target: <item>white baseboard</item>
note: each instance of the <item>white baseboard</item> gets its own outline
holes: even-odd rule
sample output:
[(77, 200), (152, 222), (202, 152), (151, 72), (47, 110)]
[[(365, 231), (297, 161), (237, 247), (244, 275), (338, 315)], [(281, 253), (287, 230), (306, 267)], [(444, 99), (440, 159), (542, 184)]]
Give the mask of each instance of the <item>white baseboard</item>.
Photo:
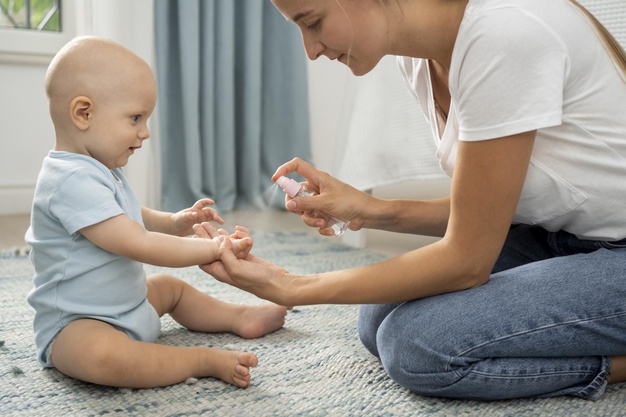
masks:
[(0, 186), (0, 215), (11, 215), (30, 214), (34, 193), (34, 187)]
[(342, 243), (355, 248), (361, 248), (365, 247), (366, 241), (366, 230), (353, 231), (351, 230), (346, 230), (346, 232), (342, 235), (341, 239)]

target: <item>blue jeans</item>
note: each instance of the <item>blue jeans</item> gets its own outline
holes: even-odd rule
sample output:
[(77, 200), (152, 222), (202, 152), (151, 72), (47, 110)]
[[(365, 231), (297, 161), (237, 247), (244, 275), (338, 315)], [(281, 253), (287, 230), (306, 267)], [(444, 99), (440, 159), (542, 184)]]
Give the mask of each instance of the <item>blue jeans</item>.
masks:
[(619, 242), (583, 241), (566, 232), (551, 233), (540, 228), (520, 225), (512, 227), (489, 282), (481, 287), (397, 304), (360, 306), (359, 335), (366, 348), (381, 360), (383, 366), (392, 379), (415, 393), (428, 396), (483, 400), (570, 395), (596, 400), (605, 392), (611, 364), (610, 356), (626, 354), (626, 239)]

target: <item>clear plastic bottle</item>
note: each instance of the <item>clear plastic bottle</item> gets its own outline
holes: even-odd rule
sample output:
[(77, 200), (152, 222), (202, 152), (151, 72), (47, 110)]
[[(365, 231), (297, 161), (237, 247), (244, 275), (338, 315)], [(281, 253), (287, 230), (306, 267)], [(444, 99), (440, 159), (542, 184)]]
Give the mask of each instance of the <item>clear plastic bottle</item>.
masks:
[[(282, 188), (285, 193), (291, 197), (304, 196), (311, 196), (316, 194), (301, 184), (294, 180), (284, 176), (282, 176), (277, 179), (276, 183)], [(326, 213), (318, 211), (315, 211), (315, 216), (325, 220), (327, 227), (331, 227), (333, 229), (335, 236), (341, 236), (348, 229), (350, 222), (344, 222)]]

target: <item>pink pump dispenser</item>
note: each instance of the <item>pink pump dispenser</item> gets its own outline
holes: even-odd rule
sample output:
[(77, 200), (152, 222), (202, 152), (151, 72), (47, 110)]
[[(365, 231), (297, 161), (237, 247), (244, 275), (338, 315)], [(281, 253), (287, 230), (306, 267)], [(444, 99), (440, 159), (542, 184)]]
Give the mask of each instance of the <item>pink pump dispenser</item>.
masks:
[[(287, 195), (292, 198), (298, 196), (298, 193), (304, 188), (301, 184), (294, 180), (284, 176), (282, 176), (277, 179), (276, 183), (280, 186)], [(309, 194), (312, 195), (313, 193)]]
[[(277, 179), (276, 183), (282, 188), (285, 193), (291, 197), (304, 196), (311, 196), (316, 194), (305, 187), (293, 179), (283, 176), (282, 176)], [(344, 222), (328, 214), (319, 211), (315, 211), (315, 217), (317, 217), (325, 220), (328, 227), (332, 228), (336, 236), (341, 236), (348, 228), (350, 222)]]

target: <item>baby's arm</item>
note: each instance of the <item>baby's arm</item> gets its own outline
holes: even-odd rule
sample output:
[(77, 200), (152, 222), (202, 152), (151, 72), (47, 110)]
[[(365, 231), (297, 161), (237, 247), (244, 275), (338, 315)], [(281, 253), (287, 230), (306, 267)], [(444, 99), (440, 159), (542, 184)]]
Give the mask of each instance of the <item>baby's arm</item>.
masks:
[[(148, 264), (171, 267), (182, 267), (210, 263), (219, 259), (219, 246), (217, 242), (218, 236), (210, 239), (180, 237), (147, 230), (127, 216), (122, 214), (85, 228), (80, 231), (87, 239), (104, 250)], [(241, 235), (241, 238), (231, 237), (238, 251), (244, 256), (248, 253), (252, 245), (252, 239), (247, 235)]]
[(169, 234), (177, 236), (188, 236), (193, 234), (192, 226), (197, 223), (209, 221), (214, 221), (220, 224), (225, 222), (219, 215), (215, 209), (211, 207), (215, 202), (208, 198), (198, 200), (192, 207), (180, 211), (176, 213), (164, 212), (152, 209), (146, 207), (142, 207), (142, 219), (147, 230)]

